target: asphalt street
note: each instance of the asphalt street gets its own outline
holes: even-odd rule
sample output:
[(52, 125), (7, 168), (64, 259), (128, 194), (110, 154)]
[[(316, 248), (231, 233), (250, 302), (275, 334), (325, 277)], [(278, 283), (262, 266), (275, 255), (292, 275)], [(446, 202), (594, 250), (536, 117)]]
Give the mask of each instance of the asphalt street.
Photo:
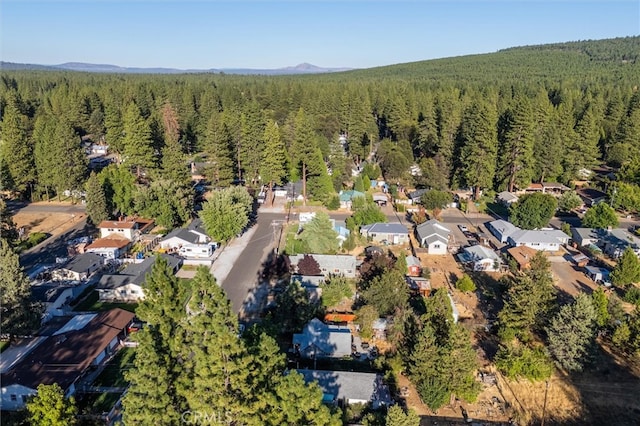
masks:
[[(238, 313), (242, 310), (247, 308), (249, 304), (256, 301), (246, 297), (252, 295), (252, 291), (259, 283), (264, 261), (273, 249), (279, 235), (274, 233), (273, 221), (283, 222), (286, 217), (285, 213), (259, 211), (255, 228), (250, 238), (230, 269), (227, 275), (222, 280), (221, 286), (226, 292), (228, 297), (232, 303), (233, 310)], [(221, 255), (217, 261), (225, 261), (225, 256)]]

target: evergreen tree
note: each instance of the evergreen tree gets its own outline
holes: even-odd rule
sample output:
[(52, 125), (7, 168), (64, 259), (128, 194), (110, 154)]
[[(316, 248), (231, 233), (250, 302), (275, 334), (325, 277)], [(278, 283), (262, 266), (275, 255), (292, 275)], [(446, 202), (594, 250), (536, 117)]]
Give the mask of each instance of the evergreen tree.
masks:
[(134, 197), (135, 211), (142, 216), (155, 218), (156, 223), (168, 230), (182, 225), (190, 219), (193, 208), (194, 193), (193, 189), (183, 184), (170, 180), (155, 180), (147, 187), (143, 187), (136, 192)]
[(71, 426), (77, 423), (76, 417), (77, 411), (74, 398), (72, 397), (68, 399), (64, 397), (64, 391), (59, 385), (55, 383), (51, 385), (46, 385), (42, 384), (38, 386), (36, 395), (28, 402), (26, 406), (29, 416), (29, 424), (33, 426)]
[(548, 121), (544, 126), (539, 136), (535, 139), (534, 148), (535, 170), (534, 177), (538, 178), (540, 182), (544, 182), (550, 179), (555, 179), (562, 175), (566, 148), (570, 146), (574, 138), (573, 127), (573, 121), (571, 110), (563, 104), (552, 110)]
[(474, 198), (478, 198), (483, 188), (491, 188), (494, 180), (497, 151), (496, 116), (495, 107), (483, 101), (476, 101), (466, 111), (460, 127), (460, 159), (458, 173), (463, 184), (474, 188)]
[(634, 251), (631, 247), (627, 247), (622, 254), (612, 272), (610, 276), (611, 281), (615, 286), (624, 288), (633, 283), (640, 282), (640, 261)]
[(219, 187), (227, 186), (233, 181), (234, 175), (234, 164), (231, 149), (231, 133), (225, 121), (226, 114), (213, 114), (208, 122), (205, 135), (204, 149), (208, 156), (208, 160), (210, 164), (207, 169), (207, 173), (214, 186)]
[(253, 100), (246, 104), (240, 116), (240, 136), (237, 147), (239, 170), (239, 175), (241, 178), (250, 179), (252, 183), (256, 183), (260, 170), (260, 164), (262, 160), (262, 151), (263, 139), (265, 128), (265, 122), (261, 108), (257, 101)]
[(49, 114), (43, 113), (38, 115), (35, 121), (33, 134), (34, 144), (34, 157), (36, 169), (36, 173), (38, 177), (38, 187), (45, 192), (48, 200), (51, 191), (55, 188), (56, 184), (55, 174), (61, 159), (56, 157), (55, 152), (55, 132), (56, 124), (55, 119)]
[(105, 102), (104, 111), (104, 123), (106, 131), (105, 139), (109, 146), (109, 149), (120, 156), (124, 153), (124, 127), (121, 106), (121, 100), (116, 100), (114, 95), (112, 94), (104, 98)]
[(317, 145), (317, 141), (312, 122), (307, 116), (304, 110), (300, 108), (295, 116), (294, 125), (294, 138), (290, 150), (292, 154), (292, 166), (297, 169), (300, 168), (303, 185), (303, 198), (306, 203), (307, 197), (307, 182), (310, 172), (309, 168), (311, 164), (317, 161), (320, 154)]
[(187, 316), (183, 327), (189, 331), (186, 346), (190, 349), (191, 353), (186, 366), (192, 371), (188, 381), (183, 381), (183, 393), (191, 411), (223, 413), (225, 418), (237, 420), (242, 412), (242, 405), (250, 395), (251, 389), (246, 389), (247, 381), (246, 375), (250, 374), (250, 370), (246, 364), (248, 360), (242, 340), (238, 338), (238, 326), (236, 318), (232, 311), (230, 302), (207, 268), (199, 267), (191, 284), (191, 296), (187, 305)]
[(509, 192), (513, 192), (516, 187), (521, 188), (527, 187), (531, 181), (533, 170), (533, 159), (534, 125), (530, 101), (522, 96), (518, 96), (513, 101), (515, 105), (504, 117), (504, 126), (502, 130), (502, 135), (499, 164), (499, 174)]
[(5, 239), (0, 239), (0, 316), (2, 333), (13, 336), (23, 334), (28, 334), (39, 326), (42, 309), (40, 305), (31, 301), (31, 288), (29, 280), (19, 263), (19, 258)]
[(556, 316), (552, 319), (547, 331), (550, 351), (560, 367), (568, 371), (579, 371), (583, 368), (595, 339), (595, 334), (597, 314), (590, 297), (584, 294), (580, 294), (573, 303), (562, 307)]
[(163, 173), (162, 177), (173, 181), (182, 186), (187, 186), (190, 182), (190, 177), (185, 156), (180, 142), (181, 132), (177, 114), (170, 102), (166, 102), (162, 108), (161, 113), (162, 124), (164, 132), (163, 133), (164, 145), (162, 149), (162, 160), (161, 165)]
[(97, 175), (93, 171), (86, 183), (86, 209), (87, 215), (91, 222), (96, 226), (109, 218), (109, 212), (104, 189)]
[(13, 221), (11, 213), (8, 209), (4, 200), (0, 198), (0, 238), (5, 240), (11, 245), (16, 240), (18, 236), (15, 224)]
[(104, 189), (108, 207), (110, 213), (118, 212), (120, 214), (129, 215), (134, 213), (134, 201), (138, 190), (135, 183), (135, 177), (127, 167), (114, 165), (109, 166), (101, 171), (98, 176)]
[(141, 114), (140, 108), (134, 103), (130, 103), (126, 109), (123, 118), (123, 161), (127, 167), (135, 168), (137, 177), (141, 178), (143, 169), (154, 167), (155, 160), (153, 148), (152, 132), (149, 124)]
[(385, 424), (388, 426), (420, 426), (420, 417), (410, 408), (406, 413), (400, 405), (392, 405), (388, 410), (385, 419)]
[(403, 274), (396, 270), (391, 269), (387, 271), (380, 276), (373, 279), (367, 289), (362, 292), (362, 298), (369, 304), (373, 305), (381, 316), (388, 315), (393, 313), (395, 309), (404, 306), (409, 300), (408, 288)]
[(176, 386), (183, 371), (183, 363), (178, 361), (185, 352), (185, 331), (182, 325), (184, 317), (184, 310), (180, 302), (185, 297), (179, 286), (178, 279), (174, 276), (165, 259), (159, 256), (156, 260), (151, 273), (146, 276), (145, 285), (145, 298), (136, 311), (137, 317), (148, 324), (135, 335), (138, 345), (133, 369), (126, 373), (126, 378), (131, 384), (123, 402), (125, 424), (171, 424), (179, 421), (181, 412), (185, 409), (185, 403)]
[(299, 238), (304, 241), (310, 253), (319, 254), (332, 254), (336, 253), (339, 247), (339, 242), (337, 238), (338, 234), (333, 228), (328, 214), (324, 212), (317, 212), (312, 220), (305, 224)]
[(572, 153), (573, 158), (571, 163), (573, 167), (574, 177), (578, 170), (583, 168), (590, 169), (597, 165), (600, 157), (599, 145), (600, 137), (600, 130), (591, 104), (588, 104), (582, 115), (575, 125), (575, 137)]
[(609, 323), (611, 316), (608, 310), (609, 301), (602, 287), (598, 287), (591, 295), (593, 304), (597, 315), (596, 322), (599, 327), (603, 327)]
[(72, 125), (64, 120), (59, 120), (57, 123), (54, 138), (54, 150), (51, 154), (54, 158), (59, 160), (54, 170), (54, 186), (58, 193), (58, 197), (65, 190), (75, 191), (81, 189), (84, 182), (87, 170), (87, 159), (83, 149), (80, 143), (80, 139), (74, 131)]
[(0, 157), (7, 168), (13, 189), (23, 193), (27, 191), (31, 182), (35, 181), (34, 168), (34, 158), (31, 144), (27, 137), (26, 124), (27, 117), (21, 113), (17, 94), (10, 92), (7, 103), (2, 112), (2, 121), (0, 124)]
[(264, 145), (262, 161), (260, 167), (260, 175), (263, 182), (269, 185), (271, 190), (274, 184), (283, 184), (287, 174), (287, 154), (284, 143), (281, 137), (279, 128), (277, 123), (273, 121), (268, 121), (263, 137), (264, 141)]

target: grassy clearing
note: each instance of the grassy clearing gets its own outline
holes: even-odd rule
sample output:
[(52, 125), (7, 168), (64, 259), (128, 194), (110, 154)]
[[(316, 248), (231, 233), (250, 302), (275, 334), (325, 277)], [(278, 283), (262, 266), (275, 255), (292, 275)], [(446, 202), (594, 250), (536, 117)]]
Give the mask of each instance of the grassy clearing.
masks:
[(132, 367), (135, 354), (135, 349), (133, 348), (126, 347), (119, 350), (118, 352), (111, 361), (109, 361), (102, 373), (98, 376), (94, 382), (94, 386), (107, 387), (126, 387), (128, 383), (125, 379), (124, 372)]
[(74, 311), (91, 311), (100, 312), (105, 311), (116, 308), (120, 308), (134, 313), (138, 305), (137, 303), (122, 303), (100, 302), (98, 292), (94, 290), (90, 295), (77, 305), (74, 309)]
[(91, 414), (100, 414), (109, 412), (121, 396), (121, 393), (103, 393), (99, 394), (88, 394), (78, 401), (78, 408), (80, 413)]

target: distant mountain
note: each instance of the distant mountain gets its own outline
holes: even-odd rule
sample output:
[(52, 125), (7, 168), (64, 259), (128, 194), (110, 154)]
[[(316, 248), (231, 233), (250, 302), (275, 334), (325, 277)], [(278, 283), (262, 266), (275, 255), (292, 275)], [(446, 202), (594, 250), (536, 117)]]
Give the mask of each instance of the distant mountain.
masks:
[(29, 70), (58, 71), (62, 70), (82, 72), (105, 73), (151, 74), (173, 74), (196, 73), (217, 73), (234, 74), (257, 75), (281, 75), (304, 74), (316, 74), (338, 72), (352, 70), (349, 68), (325, 68), (306, 63), (303, 63), (295, 66), (275, 69), (226, 68), (218, 69), (190, 69), (160, 68), (120, 67), (120, 66), (108, 64), (95, 64), (76, 62), (70, 62), (56, 65), (25, 64), (0, 61), (0, 69), (5, 70)]

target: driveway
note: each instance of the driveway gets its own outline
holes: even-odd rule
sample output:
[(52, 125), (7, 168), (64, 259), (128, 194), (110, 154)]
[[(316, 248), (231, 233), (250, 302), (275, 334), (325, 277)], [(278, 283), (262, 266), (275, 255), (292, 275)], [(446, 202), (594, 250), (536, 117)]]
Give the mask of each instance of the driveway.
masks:
[(595, 290), (598, 286), (585, 274), (583, 270), (571, 262), (569, 253), (565, 253), (564, 255), (550, 256), (548, 258), (551, 264), (551, 270), (555, 278), (554, 283), (560, 293), (559, 295), (561, 299), (567, 299), (572, 298), (583, 292), (589, 294)]

